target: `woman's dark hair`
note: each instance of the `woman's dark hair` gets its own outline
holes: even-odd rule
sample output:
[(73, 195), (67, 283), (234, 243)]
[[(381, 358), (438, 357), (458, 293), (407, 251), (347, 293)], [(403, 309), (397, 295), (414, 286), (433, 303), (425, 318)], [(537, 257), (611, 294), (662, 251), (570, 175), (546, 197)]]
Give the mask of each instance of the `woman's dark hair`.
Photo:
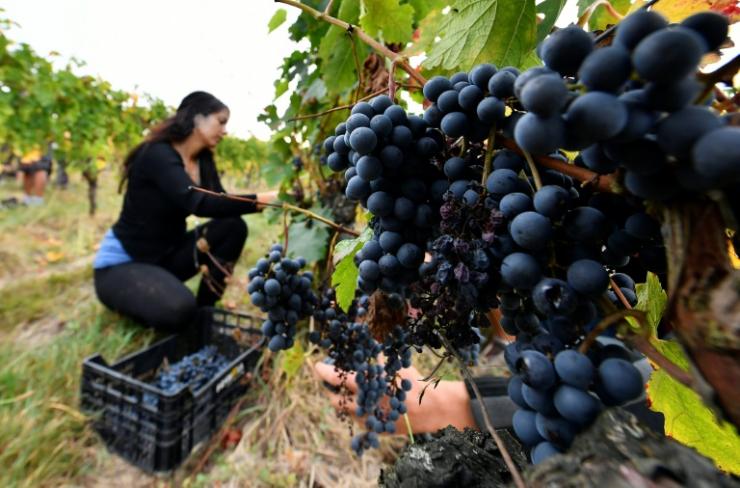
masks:
[[(229, 108), (212, 94), (202, 91), (196, 91), (187, 95), (181, 102), (175, 114), (151, 129), (145, 140), (128, 153), (124, 161), (121, 180), (119, 186), (119, 193), (123, 188), (128, 178), (130, 168), (132, 163), (142, 149), (150, 144), (160, 142), (179, 142), (187, 138), (193, 131), (195, 126), (194, 119), (196, 115), (207, 116), (211, 114)], [(207, 148), (200, 152), (199, 157), (213, 157), (211, 150)]]

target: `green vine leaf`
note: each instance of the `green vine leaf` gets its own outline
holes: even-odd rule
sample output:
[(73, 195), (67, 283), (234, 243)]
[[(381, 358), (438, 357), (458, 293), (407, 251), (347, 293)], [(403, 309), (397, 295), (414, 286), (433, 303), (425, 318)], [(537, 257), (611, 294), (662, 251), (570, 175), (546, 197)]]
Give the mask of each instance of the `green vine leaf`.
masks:
[(667, 302), (667, 294), (662, 288), (660, 281), (656, 274), (649, 272), (645, 283), (636, 284), (636, 293), (638, 302), (635, 308), (646, 313), (651, 332), (652, 337), (657, 337), (657, 328), (664, 313)]
[(337, 302), (340, 307), (346, 312), (354, 298), (359, 271), (354, 262), (354, 256), (371, 237), (372, 235), (370, 228), (366, 228), (360, 236), (354, 239), (350, 239), (341, 241), (336, 244), (334, 254), (335, 269), (332, 274), (331, 283), (335, 289)]
[[(322, 61), (321, 71), (328, 91), (334, 95), (352, 87), (357, 80), (357, 76), (352, 48), (353, 38), (344, 30), (336, 26), (331, 26), (322, 40), (319, 47), (319, 56)], [(337, 17), (342, 20), (354, 24), (358, 22), (360, 11), (359, 1), (344, 1), (340, 5)], [(355, 46), (360, 63), (365, 57), (369, 49), (363, 43), (355, 41)]]
[(426, 18), (431, 11), (440, 10), (446, 7), (450, 2), (446, 0), (409, 0), (408, 3), (414, 8), (415, 14), (415, 20), (417, 23)]
[(318, 222), (312, 222), (308, 220), (291, 223), (288, 229), (289, 236), (288, 241), (289, 245), (288, 250), (290, 256), (295, 257), (301, 256), (305, 258), (308, 263), (319, 261), (325, 258), (330, 233), (326, 225)]
[(268, 33), (272, 32), (285, 22), (287, 18), (287, 14), (286, 10), (281, 8), (277, 10), (268, 23)]
[(374, 37), (382, 37), (383, 41), (390, 43), (403, 43), (408, 42), (411, 38), (415, 10), (411, 5), (407, 4), (401, 5), (398, 0), (362, 0), (362, 14), (360, 18), (360, 25), (368, 34)]
[(510, 65), (519, 67), (536, 45), (536, 13), (534, 0), (509, 1), (495, 0), (457, 0), (440, 27), (442, 34), (442, 40), (434, 46), (424, 64), (426, 69), (438, 68), (448, 71), (460, 69), (467, 70), (476, 64), (486, 62), (492, 62), (500, 66)]
[(537, 13), (545, 15), (543, 19), (537, 26), (537, 43), (541, 42), (549, 34), (566, 3), (566, 0), (545, 0), (537, 6)]

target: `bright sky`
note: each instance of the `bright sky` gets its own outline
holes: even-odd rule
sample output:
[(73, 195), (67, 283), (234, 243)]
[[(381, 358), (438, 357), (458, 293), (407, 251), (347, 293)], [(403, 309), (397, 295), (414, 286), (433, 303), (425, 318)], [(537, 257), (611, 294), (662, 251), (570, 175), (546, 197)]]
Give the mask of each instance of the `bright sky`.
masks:
[(121, 2), (86, 0), (8, 0), (0, 2), (6, 16), (21, 25), (10, 32), (12, 40), (29, 43), (41, 56), (57, 50), (65, 60), (72, 55), (87, 63), (82, 72), (99, 76), (111, 82), (115, 88), (150, 93), (175, 107), (190, 91), (199, 89), (211, 92), (231, 107), (230, 133), (247, 138), (251, 133), (265, 140), (270, 136), (270, 129), (256, 120), (263, 108), (273, 101), (274, 83), (283, 60), (296, 46), (288, 37), (288, 27), (298, 15), (298, 11), (288, 7), (289, 18), (280, 28), (268, 35), (267, 23), (279, 6), (270, 0), (128, 0)]
[[(189, 91), (204, 90), (212, 92), (231, 107), (230, 133), (246, 138), (251, 134), (263, 139), (270, 138), (270, 129), (256, 118), (273, 99), (274, 84), (282, 59), (297, 47), (288, 37), (288, 28), (298, 15), (297, 9), (275, 3), (271, 0), (209, 0), (206, 5), (205, 0), (129, 0), (122, 2), (83, 0), (0, 0), (0, 7), (5, 9), (5, 16), (21, 25), (11, 31), (10, 36), (13, 40), (29, 43), (41, 56), (53, 51), (60, 52), (62, 65), (71, 55), (87, 63), (83, 73), (99, 76), (111, 82), (115, 88), (149, 93), (176, 107)], [(267, 23), (277, 9), (283, 7), (288, 11), (288, 20), (279, 28), (268, 35)], [(576, 18), (576, 0), (569, 0), (557, 25), (565, 25)]]

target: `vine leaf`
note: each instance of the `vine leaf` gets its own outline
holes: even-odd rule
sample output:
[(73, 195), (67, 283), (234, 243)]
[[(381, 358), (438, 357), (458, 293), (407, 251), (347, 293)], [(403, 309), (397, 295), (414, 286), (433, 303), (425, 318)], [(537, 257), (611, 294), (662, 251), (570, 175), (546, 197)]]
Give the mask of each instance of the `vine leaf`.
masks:
[[(322, 60), (321, 71), (328, 91), (332, 94), (339, 93), (353, 86), (358, 77), (355, 68), (352, 46), (353, 39), (348, 35), (346, 31), (337, 26), (331, 25), (319, 46), (319, 56)], [(345, 1), (340, 4), (337, 18), (355, 25), (359, 19), (360, 11), (359, 2), (353, 1)], [(363, 43), (357, 41), (356, 46), (360, 60), (365, 58), (369, 48)]]
[(281, 364), (281, 370), (285, 372), (288, 379), (294, 378), (301, 368), (303, 363), (305, 350), (304, 350), (301, 341), (296, 341), (293, 347), (283, 352)]
[(399, 0), (362, 0), (362, 7), (363, 12), (360, 18), (360, 25), (368, 34), (374, 37), (379, 37), (382, 32), (382, 39), (388, 43), (405, 43), (410, 40), (413, 31), (412, 26), (414, 18), (414, 7), (408, 4), (400, 5)]
[[(740, 452), (740, 439), (731, 425), (718, 422), (712, 411), (705, 406), (698, 394), (678, 382), (663, 370), (656, 370), (652, 374), (647, 387), (651, 409), (663, 413), (665, 417), (665, 430), (666, 434), (696, 450), (715, 461), (720, 468), (736, 474), (740, 473), (740, 460), (736, 453)], [(635, 308), (645, 312), (651, 333), (651, 343), (667, 358), (685, 370), (689, 370), (689, 360), (678, 342), (670, 340), (661, 340), (657, 338), (657, 329), (667, 304), (667, 293), (662, 289), (658, 276), (649, 272), (645, 283), (637, 285), (638, 304)]]
[(537, 43), (541, 42), (549, 34), (561, 12), (564, 7), (567, 0), (545, 0), (537, 6), (537, 13), (544, 14), (544, 18), (537, 26)]
[(429, 13), (435, 10), (440, 10), (446, 7), (450, 3), (446, 0), (409, 0), (408, 3), (413, 6), (415, 13), (415, 20), (418, 22), (427, 17)]
[(405, 56), (409, 57), (419, 55), (423, 53), (428, 52), (435, 43), (435, 39), (438, 34), (439, 25), (444, 18), (440, 9), (429, 11), (419, 23), (414, 36), (414, 42), (403, 51)]
[(319, 261), (325, 257), (329, 235), (329, 230), (327, 226), (306, 219), (306, 220), (291, 223), (288, 230), (289, 236), (289, 254), (294, 257), (301, 256), (305, 258), (308, 263)]
[(737, 22), (740, 18), (740, 11), (737, 0), (661, 0), (652, 9), (664, 15), (671, 22), (679, 22), (689, 16), (702, 11), (711, 10), (728, 15), (731, 23)]
[(477, 63), (492, 62), (500, 66), (510, 65), (519, 66), (536, 45), (536, 13), (534, 0), (509, 1), (497, 0), (457, 0), (440, 27), (442, 38), (432, 49), (423, 66), (427, 69), (438, 68), (448, 71), (459, 69), (467, 70)]
[(372, 231), (368, 226), (359, 237), (352, 239), (346, 239), (338, 242), (335, 247), (334, 252), (334, 259), (335, 263), (343, 259), (350, 254), (352, 258), (359, 250), (358, 244), (363, 245), (372, 237)]
[(336, 244), (334, 258), (336, 266), (331, 278), (331, 284), (335, 289), (337, 302), (341, 309), (347, 312), (354, 298), (359, 271), (354, 262), (354, 256), (370, 238), (372, 233), (368, 227), (360, 236), (354, 239), (341, 241)]
[[(737, 475), (740, 474), (740, 439), (730, 424), (718, 422), (715, 416), (704, 404), (698, 394), (676, 381), (663, 370), (654, 371), (648, 384), (648, 391), (651, 401), (651, 409), (661, 412), (665, 415), (665, 433), (678, 441), (694, 448), (702, 454), (714, 460), (719, 468)], [(687, 367), (683, 350), (679, 344), (672, 341), (660, 341), (664, 343), (661, 352), (676, 364)]]
[(635, 308), (646, 313), (647, 320), (650, 327), (653, 337), (657, 337), (657, 328), (664, 313), (667, 302), (667, 294), (662, 288), (660, 281), (656, 274), (650, 272), (647, 274), (646, 283), (636, 284), (636, 291), (638, 302)]
[(272, 32), (285, 22), (287, 18), (287, 13), (285, 9), (281, 8), (277, 10), (268, 23), (268, 33)]

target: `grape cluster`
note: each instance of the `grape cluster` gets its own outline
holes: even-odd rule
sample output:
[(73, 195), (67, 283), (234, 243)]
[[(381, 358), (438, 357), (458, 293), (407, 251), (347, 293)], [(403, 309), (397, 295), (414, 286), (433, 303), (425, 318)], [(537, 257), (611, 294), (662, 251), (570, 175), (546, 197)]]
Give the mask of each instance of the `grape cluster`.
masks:
[[(705, 87), (695, 78), (702, 55), (717, 49), (727, 36), (728, 24), (724, 15), (708, 12), (695, 14), (678, 25), (670, 25), (660, 14), (650, 11), (639, 11), (625, 18), (617, 28), (613, 43), (607, 47), (595, 48), (592, 35), (573, 25), (555, 32), (542, 43), (539, 52), (546, 66), (529, 69), (517, 78), (514, 84), (515, 94), (522, 108), (527, 111), (515, 124), (514, 135), (518, 146), (534, 154), (548, 154), (560, 148), (582, 151), (576, 163), (602, 174), (622, 170), (624, 185), (632, 194), (644, 199), (664, 201), (681, 195), (726, 187), (740, 181), (740, 128), (731, 126), (704, 104), (694, 105)], [(710, 96), (700, 102), (712, 102)]]
[[(229, 365), (229, 360), (218, 352), (215, 345), (207, 345), (194, 353), (185, 356), (176, 363), (172, 363), (160, 369), (151, 384), (169, 394), (174, 394), (185, 388), (190, 388), (195, 391), (202, 387)], [(156, 406), (158, 398), (154, 395), (144, 394), (144, 402), (152, 406)]]
[[(326, 349), (329, 362), (344, 372), (356, 372), (355, 379), (358, 389), (355, 399), (357, 406), (355, 414), (360, 417), (365, 416), (366, 432), (354, 436), (351, 442), (352, 449), (360, 456), (369, 447), (379, 447), (378, 434), (395, 432), (395, 423), (402, 414), (406, 413), (406, 392), (411, 389), (411, 381), (398, 378), (398, 372), (403, 368), (410, 367), (413, 350), (408, 346), (407, 332), (400, 326), (396, 326), (381, 343), (376, 340), (367, 324), (356, 321), (358, 314), (364, 315), (367, 305), (367, 296), (360, 297), (359, 301), (353, 301), (348, 313), (344, 313), (335, 304), (333, 290), (328, 290), (321, 302), (319, 308), (313, 315), (320, 329), (309, 334), (310, 341)], [(386, 362), (381, 365), (377, 358), (382, 352)], [(387, 399), (387, 406), (381, 404), (382, 399)]]
[(372, 226), (374, 233), (373, 238), (361, 250), (357, 259), (359, 270), (358, 287), (367, 294), (379, 289), (389, 292), (401, 292), (404, 286), (418, 278), (418, 266), (423, 262), (425, 244), (437, 219), (437, 211), (447, 184), (441, 172), (433, 163), (433, 159), (445, 145), (444, 137), (420, 117), (409, 114), (387, 96), (381, 95), (368, 102), (360, 102), (353, 107), (349, 119), (337, 126), (335, 133), (323, 142), (327, 153), (327, 165), (334, 171), (344, 171), (347, 198), (358, 201), (373, 214)]
[(567, 449), (577, 433), (590, 425), (604, 406), (622, 405), (641, 397), (645, 378), (633, 363), (633, 355), (617, 341), (599, 346), (584, 354), (574, 349), (566, 349), (554, 338), (545, 343), (541, 334), (528, 343), (518, 340), (515, 346), (507, 350), (507, 362), (515, 374), (508, 383), (508, 395), (520, 407), (513, 416), (513, 428), (516, 434), (525, 445), (532, 448), (531, 455), (532, 462), (536, 464), (551, 456)]
[(314, 275), (310, 271), (300, 272), (307, 262), (301, 257), (294, 259), (284, 257), (283, 245), (274, 244), (267, 255), (257, 261), (255, 267), (250, 270), (248, 275), (250, 280), (247, 289), (253, 304), (269, 315), (262, 325), (262, 333), (269, 339), (268, 348), (274, 352), (292, 347), (298, 321), (308, 317), (313, 313), (318, 300), (311, 288)]
[[(430, 126), (440, 128), (445, 135), (455, 139), (463, 136), (474, 142), (480, 142), (488, 138), (492, 127), (499, 126), (504, 122), (506, 110), (505, 100), (513, 95), (513, 83), (520, 71), (510, 66), (498, 70), (494, 65), (485, 63), (475, 66), (469, 73), (463, 72), (456, 73), (449, 78), (442, 76), (435, 76), (426, 83), (423, 89), (424, 97), (432, 103), (424, 112), (424, 119)], [(448, 171), (448, 165), (462, 166), (460, 161), (450, 164), (449, 160), (445, 165), (445, 172), (451, 177)], [(456, 173), (458, 169), (452, 169)]]

